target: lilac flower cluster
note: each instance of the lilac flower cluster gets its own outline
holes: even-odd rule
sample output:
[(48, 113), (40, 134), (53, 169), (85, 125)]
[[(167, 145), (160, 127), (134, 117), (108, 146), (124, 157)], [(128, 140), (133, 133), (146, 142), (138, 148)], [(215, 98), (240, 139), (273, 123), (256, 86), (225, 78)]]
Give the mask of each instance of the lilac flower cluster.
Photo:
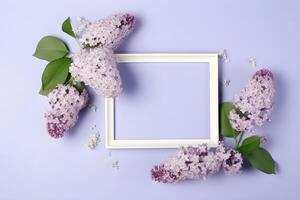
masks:
[(75, 125), (76, 121), (77, 121), (80, 110), (86, 106), (88, 99), (88, 94), (86, 90), (83, 90), (80, 94), (75, 87), (67, 85), (68, 86), (62, 85), (57, 85), (59, 86), (55, 89), (48, 95), (49, 99), (49, 109), (45, 116), (47, 120), (47, 124), (48, 132), (50, 136), (55, 138), (59, 138), (64, 136), (65, 132)]
[(134, 16), (127, 14), (116, 14), (118, 15), (113, 15), (92, 23), (82, 18), (79, 21), (78, 27), (75, 29), (75, 33), (79, 41), (83, 46), (94, 47), (105, 47), (115, 49), (120, 43), (133, 29), (135, 22)]
[(114, 15), (92, 23), (84, 19), (81, 19), (78, 26), (75, 30), (76, 36), (81, 44), (85, 47), (92, 47), (82, 49), (79, 53), (75, 54), (70, 68), (70, 72), (77, 82), (78, 81), (83, 82), (93, 88), (97, 94), (107, 97), (114, 97), (119, 95), (122, 90), (122, 83), (117, 66), (115, 57), (113, 51), (120, 43), (133, 29), (135, 22), (134, 17), (128, 14), (121, 14), (117, 15)]
[(230, 122), (233, 128), (239, 131), (252, 132), (255, 125), (261, 126), (265, 122), (270, 120), (270, 113), (272, 109), (273, 103), (273, 97), (275, 92), (273, 78), (273, 74), (267, 69), (263, 69), (256, 72), (252, 78), (248, 83), (244, 89), (242, 89), (241, 93), (235, 97), (234, 105), (240, 112), (233, 110), (229, 113)]
[(241, 155), (237, 150), (231, 149), (226, 150), (222, 142), (218, 147), (214, 150), (208, 148), (207, 145), (201, 145), (197, 147), (183, 147), (179, 148), (177, 152), (169, 159), (165, 162), (159, 165), (154, 166), (151, 170), (152, 179), (159, 182), (168, 183), (178, 182), (179, 181), (189, 179), (206, 179), (208, 175), (216, 174), (222, 167), (226, 174), (235, 174), (239, 173), (243, 163), (243, 160)]
[(114, 54), (111, 49), (105, 48), (94, 48), (92, 49), (83, 49), (77, 54), (73, 58), (73, 62), (70, 68), (70, 72), (74, 78), (78, 81), (83, 81), (87, 85), (93, 88), (98, 95), (102, 95), (106, 97), (113, 97), (117, 96), (121, 93), (122, 89), (122, 84)]

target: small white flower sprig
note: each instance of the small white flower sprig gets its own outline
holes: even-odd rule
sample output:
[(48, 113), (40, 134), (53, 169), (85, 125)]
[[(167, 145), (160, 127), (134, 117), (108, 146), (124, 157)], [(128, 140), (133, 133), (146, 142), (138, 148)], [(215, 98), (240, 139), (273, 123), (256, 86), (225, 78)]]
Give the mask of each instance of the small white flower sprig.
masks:
[[(275, 162), (269, 152), (261, 146), (265, 138), (254, 134), (254, 130), (255, 126), (260, 126), (270, 120), (270, 115), (273, 105), (273, 99), (275, 91), (274, 86), (274, 77), (270, 70), (266, 69), (261, 69), (255, 73), (244, 89), (235, 98), (234, 102), (225, 102), (220, 105), (220, 131), (223, 137), (234, 138), (235, 144), (235, 148), (226, 149), (222, 141), (216, 149), (209, 149), (206, 144), (201, 145), (197, 147), (181, 147), (171, 158), (160, 164), (154, 166), (151, 170), (151, 176), (154, 181), (165, 183), (172, 183), (187, 179), (205, 179), (210, 175), (217, 173), (222, 168), (226, 174), (238, 174), (242, 168), (244, 158), (255, 168), (267, 174), (275, 174)], [(248, 138), (244, 138), (248, 133)]]
[(132, 31), (135, 23), (135, 19), (132, 15), (126, 14), (119, 14), (110, 16), (98, 21), (90, 22), (81, 17), (77, 27), (73, 30), (69, 17), (62, 23), (62, 30), (76, 40), (79, 44), (81, 48), (80, 52), (76, 53), (71, 57), (69, 47), (60, 39), (54, 36), (45, 36), (39, 41), (33, 56), (48, 61), (42, 76), (42, 86), (39, 94), (49, 97), (49, 108), (45, 116), (47, 120), (47, 129), (50, 136), (56, 138), (63, 137), (66, 132), (76, 124), (80, 110), (87, 106), (88, 98), (88, 94), (85, 88), (86, 85), (90, 86), (97, 94), (106, 97), (114, 97), (119, 95), (122, 90), (122, 83), (113, 52), (119, 45), (124, 38)]

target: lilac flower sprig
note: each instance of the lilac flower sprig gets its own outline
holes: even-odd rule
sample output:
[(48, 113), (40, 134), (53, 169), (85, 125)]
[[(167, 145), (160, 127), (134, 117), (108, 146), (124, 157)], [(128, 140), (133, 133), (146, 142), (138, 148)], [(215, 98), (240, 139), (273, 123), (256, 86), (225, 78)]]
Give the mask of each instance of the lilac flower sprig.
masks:
[(178, 149), (176, 153), (167, 160), (159, 165), (155, 165), (151, 170), (151, 175), (152, 179), (158, 182), (167, 183), (172, 183), (188, 179), (198, 179), (205, 180), (209, 176), (218, 173), (222, 168), (226, 175), (227, 174), (232, 175), (240, 173), (243, 162), (241, 154), (237, 151), (233, 149), (225, 149), (223, 143), (220, 143), (218, 147), (214, 149), (209, 149), (206, 144), (200, 145), (197, 147), (182, 147)]
[[(221, 104), (220, 113), (221, 134), (225, 137), (233, 138), (235, 141), (235, 147), (252, 166), (259, 170), (268, 174), (275, 174), (275, 162), (269, 152), (265, 149), (261, 147), (262, 142), (264, 139), (260, 136), (254, 135), (255, 128), (261, 126), (270, 120), (270, 114), (273, 107), (273, 98), (275, 93), (274, 84), (274, 77), (271, 71), (267, 69), (262, 69), (257, 71), (238, 95), (236, 95), (233, 103), (227, 102)], [(244, 139), (244, 136), (250, 135), (248, 138)]]
[(69, 54), (69, 47), (61, 40), (53, 36), (46, 36), (39, 41), (34, 56), (41, 59), (49, 61), (49, 62), (46, 66), (42, 75), (42, 86), (39, 93), (42, 95), (47, 96), (49, 101), (49, 107), (45, 115), (47, 122), (47, 131), (50, 136), (54, 138), (60, 138), (64, 136), (67, 131), (75, 125), (79, 117), (79, 113), (86, 105), (89, 97), (87, 92), (83, 83), (75, 80), (70, 74), (69, 70), (72, 60)]
[(84, 108), (88, 99), (88, 94), (85, 89), (85, 85), (89, 85), (98, 94), (107, 97), (114, 97), (119, 95), (122, 90), (122, 84), (113, 51), (121, 42), (133, 29), (135, 23), (135, 19), (132, 15), (126, 14), (119, 14), (110, 16), (95, 22), (90, 22), (84, 19), (80, 20), (78, 26), (73, 30), (70, 18), (67, 18), (62, 25), (62, 30), (76, 40), (80, 45), (81, 51), (71, 56), (69, 48), (65, 42), (58, 38), (53, 36), (45, 36), (39, 42), (33, 55), (38, 58), (49, 62), (45, 68), (42, 77), (42, 86), (39, 94), (49, 97), (49, 109), (45, 115), (47, 119), (47, 126), (49, 135), (55, 138), (59, 138), (64, 136), (65, 132), (75, 125), (80, 110)]

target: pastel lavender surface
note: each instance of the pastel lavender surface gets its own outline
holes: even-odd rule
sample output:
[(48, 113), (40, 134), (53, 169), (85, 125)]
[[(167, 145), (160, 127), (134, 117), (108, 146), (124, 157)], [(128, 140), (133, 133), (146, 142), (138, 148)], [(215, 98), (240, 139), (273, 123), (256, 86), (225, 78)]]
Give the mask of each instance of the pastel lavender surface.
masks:
[(177, 150), (177, 152), (166, 161), (159, 165), (154, 166), (151, 170), (151, 175), (152, 179), (159, 182), (168, 183), (172, 183), (188, 179), (206, 179), (210, 175), (217, 173), (222, 167), (226, 174), (237, 174), (239, 173), (243, 163), (243, 160), (241, 155), (237, 150), (231, 149), (226, 150), (222, 142), (216, 149), (209, 149), (206, 144), (195, 147), (182, 147)]
[[(1, 31), (1, 78), (0, 123), (1, 127), (0, 154), (0, 200), (7, 200), (100, 200), (170, 200), (270, 200), (300, 200), (299, 183), (300, 178), (298, 158), (300, 150), (299, 117), (300, 99), (299, 85), (300, 1), (294, 0), (256, 0), (248, 1), (216, 0), (166, 1), (145, 0), (141, 1), (132, 0), (112, 1), (100, 0), (80, 1), (36, 1), (30, 0), (24, 1), (10, 0), (1, 2), (1, 14), (2, 18)], [(277, 175), (266, 175), (254, 169), (244, 169), (241, 175), (226, 177), (221, 174), (212, 176), (205, 181), (183, 181), (177, 184), (158, 184), (150, 179), (149, 170), (154, 164), (165, 159), (174, 152), (174, 149), (166, 149), (112, 150), (112, 160), (119, 160), (120, 170), (113, 170), (103, 141), (93, 153), (85, 148), (91, 125), (96, 124), (100, 131), (104, 131), (104, 98), (90, 94), (92, 101), (98, 108), (97, 112), (83, 112), (77, 125), (60, 140), (52, 140), (48, 136), (43, 115), (47, 102), (45, 98), (36, 93), (40, 88), (40, 76), (46, 63), (31, 56), (40, 38), (46, 34), (54, 34), (66, 39), (72, 50), (78, 46), (73, 40), (60, 31), (60, 25), (68, 15), (73, 19), (79, 15), (95, 20), (118, 12), (132, 12), (139, 20), (133, 37), (117, 49), (117, 53), (158, 52), (200, 53), (217, 52), (226, 47), (231, 63), (220, 64), (220, 85), (223, 78), (231, 80), (230, 87), (221, 88), (220, 101), (231, 101), (234, 95), (239, 93), (249, 78), (256, 70), (248, 64), (249, 57), (255, 57), (257, 61), (257, 69), (267, 65), (274, 72), (276, 92), (272, 114), (272, 121), (257, 129), (257, 133), (265, 135), (269, 142), (265, 145), (280, 165)], [(128, 104), (124, 99), (143, 106), (148, 97), (139, 93), (144, 90), (144, 85), (134, 89), (130, 86), (134, 79), (138, 86), (140, 82), (135, 77), (148, 80), (158, 69), (144, 71), (143, 65), (131, 68), (123, 67), (123, 92), (118, 98), (117, 114)], [(196, 98), (181, 98), (171, 101), (168, 109), (158, 106), (165, 113), (183, 106), (190, 110), (204, 108), (197, 103), (203, 94), (209, 94), (209, 87), (199, 84), (195, 88), (183, 82), (178, 82), (165, 93), (168, 98), (170, 94), (181, 93), (183, 89), (188, 93), (200, 95)], [(127, 125), (130, 119), (137, 118), (135, 113), (125, 111), (118, 119), (118, 124)], [(159, 75), (167, 80), (174, 75), (184, 75), (181, 70), (174, 71), (162, 68)], [(149, 130), (149, 121), (143, 117), (135, 122), (137, 130)], [(172, 119), (169, 124), (176, 129), (186, 115), (178, 111), (179, 118)], [(162, 81), (152, 82), (151, 89), (162, 95)], [(189, 136), (203, 136), (196, 124), (189, 129), (196, 131)], [(200, 79), (208, 76), (197, 71), (187, 72), (187, 76), (192, 73)], [(201, 123), (208, 116), (197, 113), (194, 117)], [(176, 132), (171, 136), (179, 138), (185, 135), (181, 132)], [(133, 132), (133, 137), (146, 137), (140, 132)], [(160, 112), (152, 113), (157, 120), (161, 120)], [(163, 132), (162, 128), (156, 127), (152, 132)]]
[(50, 136), (55, 138), (59, 138), (64, 136), (65, 132), (74, 126), (78, 119), (78, 115), (81, 109), (85, 107), (87, 103), (88, 99), (88, 92), (84, 89), (80, 94), (75, 87), (71, 86), (60, 85), (55, 89), (48, 95), (49, 101), (49, 109), (45, 116), (47, 120), (47, 129)]
[(234, 110), (230, 112), (230, 121), (233, 128), (239, 131), (253, 132), (254, 125), (262, 126), (265, 122), (270, 120), (270, 114), (272, 109), (274, 93), (275, 93), (273, 75), (271, 71), (267, 69), (261, 69), (254, 74), (252, 78), (242, 90), (241, 93), (235, 96), (234, 105), (242, 114), (238, 113)]

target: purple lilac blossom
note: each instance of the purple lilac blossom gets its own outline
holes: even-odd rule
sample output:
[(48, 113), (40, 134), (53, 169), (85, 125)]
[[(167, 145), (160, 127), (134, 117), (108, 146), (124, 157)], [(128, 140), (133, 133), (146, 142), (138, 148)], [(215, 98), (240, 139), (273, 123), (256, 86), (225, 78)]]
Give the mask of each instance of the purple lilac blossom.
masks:
[(113, 49), (117, 48), (117, 47), (126, 36), (130, 34), (133, 29), (135, 24), (135, 19), (133, 15), (127, 14), (116, 14), (118, 15), (113, 15), (105, 18), (101, 20), (93, 22), (89, 22), (83, 18), (80, 19), (77, 28), (75, 28), (75, 33), (79, 41), (83, 46), (94, 47), (105, 47)]
[(88, 99), (88, 92), (84, 89), (80, 94), (75, 87), (67, 85), (68, 86), (62, 85), (58, 85), (58, 87), (51, 92), (48, 96), (49, 100), (49, 107), (48, 111), (45, 115), (47, 122), (47, 126), (48, 132), (51, 137), (58, 138), (63, 137), (66, 131), (67, 131), (74, 126), (78, 118), (78, 115), (81, 109), (85, 107), (87, 103)]
[(113, 51), (121, 42), (133, 29), (135, 22), (134, 16), (127, 14), (119, 14), (110, 16), (95, 22), (90, 22), (84, 19), (80, 19), (77, 28), (75, 28), (75, 34), (80, 43), (85, 47), (93, 47), (91, 48), (85, 48), (73, 56), (73, 62), (70, 68), (70, 72), (76, 81), (83, 82), (93, 88), (97, 94), (106, 97), (116, 97), (122, 92), (122, 82), (117, 66), (116, 59), (113, 53)]
[(152, 179), (158, 182), (167, 183), (172, 183), (188, 179), (206, 179), (210, 175), (217, 173), (222, 167), (226, 174), (238, 174), (242, 166), (243, 161), (240, 153), (232, 149), (226, 150), (222, 142), (218, 147), (213, 150), (208, 148), (206, 144), (200, 145), (197, 147), (183, 147), (179, 148), (177, 152), (171, 157), (166, 161), (158, 165), (156, 165), (151, 169), (151, 173)]
[(275, 93), (273, 75), (271, 71), (267, 69), (261, 69), (255, 73), (244, 89), (242, 89), (241, 93), (235, 96), (234, 105), (239, 111), (233, 110), (229, 113), (230, 122), (233, 128), (239, 131), (252, 132), (255, 125), (262, 126), (265, 122), (270, 120), (270, 114), (272, 109), (274, 93)]
[(108, 48), (94, 48), (90, 49), (83, 49), (73, 57), (73, 62), (70, 67), (70, 72), (76, 81), (83, 82), (93, 88), (96, 93), (105, 97), (113, 97), (117, 96), (121, 93), (122, 89), (122, 83), (121, 78), (119, 72), (117, 68), (117, 64), (112, 50)]

